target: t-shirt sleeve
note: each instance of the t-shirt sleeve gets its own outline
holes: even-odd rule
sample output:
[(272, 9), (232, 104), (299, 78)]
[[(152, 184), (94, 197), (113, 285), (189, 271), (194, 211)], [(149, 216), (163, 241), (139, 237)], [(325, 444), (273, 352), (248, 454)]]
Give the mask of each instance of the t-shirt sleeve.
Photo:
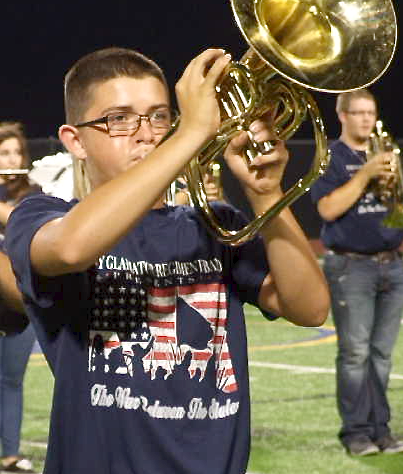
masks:
[(312, 186), (310, 190), (311, 198), (313, 203), (317, 203), (321, 198), (329, 194), (348, 180), (348, 176), (344, 177), (345, 173), (344, 169), (341, 163), (334, 157), (334, 153), (332, 153), (329, 165), (324, 175), (319, 178)]
[[(265, 278), (270, 270), (262, 237), (258, 235), (252, 239), (241, 245), (230, 248), (231, 255), (232, 275), (232, 279), (236, 287), (236, 290), (242, 302), (251, 304), (258, 307), (258, 302), (261, 286)], [(247, 224), (247, 220), (242, 213), (228, 206), (222, 208), (218, 211), (225, 226), (231, 230), (236, 230), (241, 228)], [(276, 319), (277, 316), (260, 308), (265, 317), (269, 319)]]
[(72, 205), (63, 200), (45, 195), (37, 195), (24, 199), (12, 212), (7, 223), (6, 230), (5, 248), (11, 260), (19, 288), (25, 298), (33, 301), (42, 308), (50, 307), (53, 303), (55, 293), (52, 285), (58, 279), (43, 278), (36, 274), (30, 262), (30, 248), (31, 242), (36, 232), (45, 224), (50, 221), (61, 217), (71, 209)]

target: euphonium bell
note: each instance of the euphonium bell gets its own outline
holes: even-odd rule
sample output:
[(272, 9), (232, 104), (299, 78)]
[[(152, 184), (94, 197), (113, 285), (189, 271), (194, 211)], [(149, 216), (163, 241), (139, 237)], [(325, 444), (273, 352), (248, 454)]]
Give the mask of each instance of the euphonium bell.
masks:
[[(193, 203), (200, 211), (209, 230), (222, 242), (232, 245), (238, 245), (253, 237), (265, 223), (307, 191), (311, 185), (326, 168), (328, 161), (327, 142), (323, 124), (316, 104), (306, 88), (326, 92), (344, 92), (368, 86), (379, 78), (387, 69), (394, 53), (397, 33), (395, 13), (390, 0), (346, 0), (338, 2), (331, 0), (231, 0), (232, 8), (237, 23), (250, 47), (240, 62), (232, 62), (217, 89), (221, 110), (222, 120), (218, 134), (197, 157), (191, 160), (185, 171)], [(230, 231), (221, 227), (208, 203), (203, 185), (203, 177), (209, 165), (240, 130), (248, 130), (251, 123), (269, 111), (274, 111), (274, 127), (279, 139), (290, 139), (309, 113), (315, 135), (316, 151), (310, 170), (288, 190), (280, 201), (239, 231)], [(258, 144), (250, 140), (245, 153), (245, 159), (249, 162), (258, 154), (270, 151), (271, 143)]]

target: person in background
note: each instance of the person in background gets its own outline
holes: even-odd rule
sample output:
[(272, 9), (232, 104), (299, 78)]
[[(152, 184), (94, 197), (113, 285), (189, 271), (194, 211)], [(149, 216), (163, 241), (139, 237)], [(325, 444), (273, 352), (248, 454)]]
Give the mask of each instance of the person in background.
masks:
[[(4, 229), (11, 211), (25, 197), (41, 190), (35, 185), (31, 185), (27, 175), (8, 174), (0, 176), (0, 317), (3, 325), (1, 329), (6, 335), (0, 337), (0, 437), (2, 452), (0, 467), (1, 472), (22, 472), (29, 473), (33, 472), (32, 462), (21, 455), (20, 448), (21, 429), (23, 414), (23, 381), (27, 365), (35, 340), (34, 328), (29, 324), (21, 303), (21, 296), (16, 286), (9, 260), (4, 249)], [(21, 123), (3, 122), (0, 126), (0, 169), (5, 170), (11, 170), (28, 169), (29, 160), (25, 136)]]
[[(330, 306), (326, 281), (306, 238), (288, 208), (262, 228), (260, 236), (238, 248), (227, 247), (211, 237), (192, 206), (165, 206), (164, 200), (167, 187), (215, 135), (221, 121), (215, 87), (230, 59), (222, 49), (208, 49), (191, 61), (175, 88), (182, 121), (172, 136), (160, 143), (171, 126), (169, 95), (164, 75), (155, 63), (132, 49), (108, 48), (83, 56), (68, 72), (65, 79), (66, 123), (59, 128), (59, 137), (73, 157), (77, 200), (70, 202), (43, 194), (26, 199), (12, 212), (7, 225), (6, 244), (29, 317), (34, 325), (42, 348), (55, 378), (55, 382), (45, 474), (127, 474), (131, 473), (198, 474), (245, 474), (250, 446), (250, 406), (246, 336), (243, 305), (246, 301), (259, 307), (264, 314), (280, 315), (301, 326), (318, 326), (326, 320)], [(249, 134), (241, 133), (228, 144), (224, 157), (244, 185), (257, 214), (283, 196), (279, 185), (289, 155), (282, 141), (278, 141), (270, 154), (257, 156), (250, 171), (241, 155)], [(214, 202), (214, 208), (224, 224), (236, 229), (245, 222), (239, 213), (225, 203)], [(266, 124), (258, 120), (251, 125), (254, 138), (261, 142), (272, 136)]]
[(364, 89), (353, 92), (340, 94), (337, 99), (336, 111), (341, 125), (341, 136), (331, 146), (331, 161), (326, 173), (312, 186), (311, 195), (324, 222), (321, 235), (327, 251), (324, 258), (324, 269), (331, 291), (332, 311), (338, 339), (338, 349), (336, 362), (337, 382), (337, 402), (342, 424), (339, 436), (342, 444), (350, 454), (362, 456), (379, 453), (394, 453), (403, 452), (403, 442), (393, 436), (389, 427), (390, 411), (387, 395), (392, 353), (400, 329), (403, 305), (403, 266), (399, 249), (403, 236), (403, 230), (383, 227), (382, 221), (388, 211), (382, 200), (382, 196), (374, 191), (373, 185), (391, 182), (394, 154), (386, 150), (382, 150), (370, 159), (367, 155), (370, 135), (373, 131), (377, 117), (377, 105), (374, 97), (370, 91)]
[[(220, 164), (214, 164), (218, 167), (217, 170), (210, 170), (204, 174), (204, 188), (206, 193), (207, 201), (226, 201), (224, 194), (221, 178)], [(188, 188), (188, 183), (184, 177), (180, 177), (175, 180), (175, 205), (191, 205), (191, 199), (190, 192)]]

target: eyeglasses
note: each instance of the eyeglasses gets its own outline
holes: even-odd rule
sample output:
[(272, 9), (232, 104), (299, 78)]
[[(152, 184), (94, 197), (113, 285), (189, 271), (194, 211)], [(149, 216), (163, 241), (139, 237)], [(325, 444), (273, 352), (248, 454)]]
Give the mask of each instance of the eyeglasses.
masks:
[(76, 128), (105, 124), (108, 132), (111, 137), (121, 135), (126, 135), (128, 131), (132, 134), (136, 133), (140, 127), (142, 119), (147, 120), (151, 127), (157, 132), (163, 132), (169, 129), (176, 117), (176, 112), (168, 108), (164, 108), (153, 111), (149, 114), (142, 115), (131, 112), (123, 111), (109, 114), (103, 117), (91, 121), (80, 123), (75, 125)]
[(364, 117), (362, 116), (369, 115), (370, 117), (374, 117), (376, 116), (376, 112), (374, 111), (370, 111), (358, 110), (356, 111), (345, 111), (345, 113), (355, 116)]

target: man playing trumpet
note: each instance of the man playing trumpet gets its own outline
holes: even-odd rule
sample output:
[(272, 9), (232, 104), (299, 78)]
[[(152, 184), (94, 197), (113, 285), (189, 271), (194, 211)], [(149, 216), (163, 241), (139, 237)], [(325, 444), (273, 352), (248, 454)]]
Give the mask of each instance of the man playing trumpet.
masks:
[(382, 199), (369, 185), (377, 181), (381, 187), (390, 182), (395, 156), (392, 151), (382, 151), (367, 159), (367, 151), (370, 137), (376, 123), (377, 109), (375, 98), (368, 90), (363, 89), (355, 92), (343, 93), (338, 96), (336, 109), (342, 130), (341, 136), (331, 147), (331, 162), (326, 174), (318, 180), (312, 188), (312, 197), (324, 222), (321, 236), (328, 250), (325, 256), (324, 267), (332, 295), (332, 310), (338, 338), (337, 371), (337, 400), (342, 426), (339, 437), (346, 450), (352, 455), (367, 455), (381, 452), (394, 453), (403, 451), (403, 443), (392, 436), (389, 428), (390, 410), (386, 394), (391, 367), (391, 354), (399, 331), (403, 305), (403, 266), (399, 250), (403, 236), (403, 231), (384, 227), (382, 221), (388, 211)]

